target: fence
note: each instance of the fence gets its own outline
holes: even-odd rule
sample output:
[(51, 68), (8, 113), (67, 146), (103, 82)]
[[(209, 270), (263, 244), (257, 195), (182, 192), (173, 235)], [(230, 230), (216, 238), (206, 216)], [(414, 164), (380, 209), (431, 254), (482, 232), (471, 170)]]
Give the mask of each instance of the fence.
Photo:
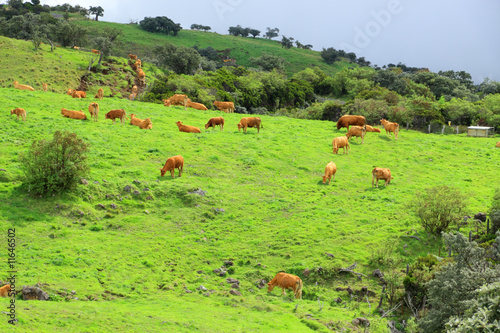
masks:
[(468, 131), (468, 126), (464, 125), (454, 125), (452, 126), (444, 125), (437, 123), (433, 123), (424, 127), (414, 128), (410, 128), (424, 133), (441, 134), (447, 135), (452, 134), (458, 134), (467, 133)]

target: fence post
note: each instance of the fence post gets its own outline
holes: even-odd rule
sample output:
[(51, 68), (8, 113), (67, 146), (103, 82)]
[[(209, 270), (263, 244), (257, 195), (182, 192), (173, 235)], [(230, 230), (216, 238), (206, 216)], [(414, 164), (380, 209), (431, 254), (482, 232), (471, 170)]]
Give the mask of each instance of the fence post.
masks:
[(428, 132), (430, 135), (431, 131), (431, 126), (429, 123), (428, 128)]
[(456, 134), (459, 134), (459, 128), (457, 124), (456, 129)]
[(441, 134), (444, 134), (445, 126), (444, 124), (442, 128)]

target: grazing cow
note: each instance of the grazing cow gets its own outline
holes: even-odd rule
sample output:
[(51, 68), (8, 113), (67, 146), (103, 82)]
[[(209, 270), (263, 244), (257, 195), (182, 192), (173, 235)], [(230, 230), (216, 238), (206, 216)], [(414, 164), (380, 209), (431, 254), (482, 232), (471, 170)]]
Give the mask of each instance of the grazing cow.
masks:
[(500, 148), (500, 141), (496, 143), (496, 147), (499, 148)]
[(71, 96), (72, 94), (73, 89), (68, 89), (66, 94)]
[(329, 186), (332, 177), (332, 175), (334, 180), (335, 178), (335, 174), (337, 170), (336, 164), (332, 161), (328, 163), (325, 168), (325, 174), (322, 178), (323, 180), (323, 184), (325, 184), (327, 179), (328, 179), (328, 184)]
[(137, 60), (137, 56), (138, 55), (128, 54), (131, 60)]
[(48, 88), (48, 84), (47, 83), (43, 83), (42, 88), (43, 86), (43, 91), (46, 92), (47, 92)]
[(91, 116), (91, 120), (92, 118), (94, 122), (96, 122), (98, 121), (98, 117), (99, 107), (98, 103), (92, 102), (94, 103), (90, 103), (89, 108), (89, 112)]
[(349, 126), (352, 125), (363, 126), (366, 124), (366, 120), (364, 116), (350, 115), (343, 115), (337, 122), (337, 128), (338, 130), (343, 127), (346, 127), (348, 131), (349, 130)]
[(117, 110), (112, 110), (107, 113), (106, 112), (105, 119), (111, 119), (113, 120), (113, 124), (115, 124), (115, 119), (118, 118), (119, 118), (122, 124), (124, 123), (124, 119), (128, 119), (126, 116), (126, 112), (122, 109), (115, 109)]
[(201, 133), (201, 130), (195, 126), (183, 125), (181, 121), (177, 121), (176, 123), (179, 129), (179, 131), (183, 132), (194, 133)]
[(367, 131), (365, 126), (354, 126), (352, 127), (351, 127), (346, 135), (349, 141), (349, 139), (354, 136), (356, 137), (356, 142), (358, 142), (358, 137), (360, 137), (362, 138), (362, 142), (360, 143), (364, 143), (364, 139), (366, 132)]
[(341, 148), (345, 149), (344, 150), (344, 154), (348, 154), (348, 151), (350, 148), (348, 140), (346, 136), (341, 136), (339, 137), (335, 137), (332, 142), (333, 149), (333, 153), (336, 154), (338, 154), (338, 150)]
[(234, 104), (233, 102), (228, 102), (214, 101), (213, 104), (214, 105), (220, 110), (226, 113), (233, 113), (235, 109)]
[(137, 95), (138, 93), (138, 88), (135, 84), (132, 88), (132, 94)]
[(137, 72), (140, 68), (141, 70), (142, 64), (142, 63), (140, 59), (137, 59), (135, 63), (134, 64), (135, 69)]
[(207, 129), (210, 127), (216, 128), (214, 127), (218, 125), (220, 126), (220, 130), (222, 131), (224, 126), (224, 118), (222, 117), (212, 117), (214, 118), (210, 118), (208, 122), (205, 126), (205, 129)]
[(15, 89), (24, 90), (25, 90), (35, 91), (34, 88), (28, 85), (22, 85), (21, 83), (20, 85), (18, 81), (14, 81), (13, 84)]
[(192, 102), (191, 101), (187, 96), (188, 95), (180, 94), (176, 94), (167, 99), (163, 100), (164, 104), (164, 106), (168, 106), (169, 107), (173, 105), (180, 105), (185, 106), (188, 102)]
[(375, 167), (372, 171), (372, 188), (374, 185), (374, 181), (376, 178), (376, 186), (378, 189), (378, 183), (379, 179), (381, 179), (385, 180), (385, 186), (387, 186), (394, 177), (391, 176), (391, 174), (390, 169), (386, 168), (379, 168)]
[(285, 290), (288, 289), (292, 289), (296, 298), (302, 299), (302, 286), (303, 288), (302, 280), (297, 276), (291, 274), (280, 272), (268, 283), (268, 292), (271, 292), (275, 286), (281, 287), (283, 291), (282, 295), (286, 295)]
[(393, 132), (397, 141), (398, 138), (399, 124), (394, 122), (390, 122), (384, 119), (381, 119), (380, 121), (386, 131), (386, 135), (389, 135), (390, 137), (390, 133)]
[(86, 93), (83, 91), (72, 90), (71, 95), (74, 98), (86, 98)]
[(101, 88), (99, 88), (97, 92), (97, 93), (94, 98), (98, 98), (100, 100), (104, 99), (103, 98), (103, 89)]
[(0, 297), (10, 297), (9, 293), (11, 292), (11, 288), (10, 284), (8, 284), (1, 287), (0, 288)]
[(380, 129), (376, 128), (373, 127), (369, 125), (365, 125), (366, 127), (366, 132), (374, 132), (381, 133)]
[(263, 129), (263, 125), (261, 125), (261, 121), (260, 117), (243, 117), (238, 124), (238, 131), (239, 129), (239, 132), (242, 127), (244, 129), (244, 133), (246, 133), (247, 127), (257, 127), (259, 134), (261, 126)]
[(91, 52), (95, 54), (100, 54), (100, 51), (95, 49), (92, 49)]
[(144, 80), (146, 76), (145, 72), (142, 69), (138, 69), (137, 73), (140, 80)]
[(79, 47), (75, 46), (73, 46), (74, 49), (79, 50)]
[(18, 122), (20, 115), (22, 119), (24, 121), (26, 121), (26, 111), (24, 109), (20, 108), (16, 108), (12, 110), (11, 110), (10, 114), (16, 114), (17, 116), (17, 120)]
[(204, 104), (200, 103), (199, 103), (188, 101), (186, 106), (190, 108), (193, 108), (199, 110), (208, 110), (208, 109)]
[(138, 124), (139, 128), (144, 129), (152, 129), (152, 123), (150, 119), (151, 118), (148, 118), (144, 120), (140, 123)]
[(131, 114), (130, 117), (130, 124), (132, 125), (139, 126), (139, 124), (144, 120), (136, 117), (135, 118), (135, 114)]
[(87, 119), (86, 115), (80, 110), (80, 111), (73, 110), (69, 110), (64, 108), (61, 109), (61, 114), (65, 117), (72, 119), (76, 119), (85, 120)]
[(184, 160), (182, 156), (181, 155), (177, 155), (167, 159), (165, 164), (163, 168), (160, 168), (161, 172), (161, 176), (163, 177), (167, 171), (170, 171), (171, 173), (172, 178), (175, 178), (174, 172), (176, 168), (179, 170), (179, 177), (181, 177), (183, 169)]

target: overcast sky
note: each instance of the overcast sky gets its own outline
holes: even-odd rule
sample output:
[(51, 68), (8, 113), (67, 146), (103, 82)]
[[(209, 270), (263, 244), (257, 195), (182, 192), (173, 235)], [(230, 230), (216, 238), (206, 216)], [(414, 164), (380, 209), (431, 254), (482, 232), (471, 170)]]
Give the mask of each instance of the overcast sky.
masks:
[(167, 16), (187, 30), (193, 24), (208, 25), (216, 32), (227, 35), (229, 27), (238, 25), (258, 29), (264, 35), (267, 27), (278, 28), (281, 36), (292, 37), (304, 44), (312, 44), (315, 51), (331, 47), (357, 53), (357, 57), (364, 57), (374, 65), (396, 64), (400, 62), (412, 67), (427, 67), (434, 72), (441, 70), (464, 70), (470, 74), (477, 85), (487, 77), (500, 82), (500, 1), (496, 0), (339, 0), (289, 0), (285, 1), (265, 0), (145, 0), (139, 1), (133, 0), (41, 0), (42, 4), (54, 5), (67, 3), (84, 7), (101, 6), (104, 10), (104, 15), (100, 20), (120, 23), (139, 22), (145, 17)]

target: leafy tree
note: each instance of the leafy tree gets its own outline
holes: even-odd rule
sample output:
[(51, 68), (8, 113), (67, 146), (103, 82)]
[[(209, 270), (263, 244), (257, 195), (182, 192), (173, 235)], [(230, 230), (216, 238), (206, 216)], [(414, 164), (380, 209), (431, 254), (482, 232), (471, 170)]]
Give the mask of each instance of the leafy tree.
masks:
[(278, 28), (274, 28), (272, 29), (269, 27), (267, 27), (267, 30), (265, 36), (267, 39), (271, 39), (278, 36), (279, 34), (279, 30)]
[(25, 180), (23, 184), (28, 191), (40, 195), (47, 195), (70, 189), (76, 185), (78, 180), (89, 170), (86, 154), (88, 150), (88, 144), (74, 133), (56, 131), (51, 141), (42, 140), (33, 142), (28, 152), (21, 155), (20, 159), (21, 163), (21, 167), (25, 175)]
[[(483, 322), (488, 325), (493, 324), (495, 319), (498, 326), (498, 312), (490, 311), (481, 311), (482, 307), (498, 306), (498, 288), (497, 284), (500, 278), (500, 265), (493, 266), (484, 258), (485, 250), (473, 241), (469, 243), (468, 238), (457, 232), (442, 235), (447, 247), (451, 249), (454, 261), (435, 273), (435, 277), (427, 284), (429, 296), (428, 300), (429, 308), (427, 315), (420, 320), (419, 325), (423, 332), (442, 332), (447, 326), (452, 328), (465, 327), (470, 324), (469, 318)], [(492, 298), (483, 297), (490, 294), (495, 296)], [(477, 312), (480, 318), (475, 317)], [(471, 304), (475, 307), (470, 308)], [(467, 313), (468, 309), (472, 310)]]
[(452, 98), (451, 101), (445, 103), (443, 109), (443, 114), (446, 120), (450, 120), (455, 124), (466, 125), (470, 125), (475, 122), (475, 121), (478, 116), (478, 107), (471, 102), (465, 99)]
[(496, 128), (497, 130), (500, 129), (500, 94), (489, 94), (476, 104), (480, 107), (478, 108), (479, 117), (478, 124), (491, 126)]
[(98, 21), (98, 17), (103, 16), (104, 10), (101, 6), (91, 6), (90, 5), (89, 10), (90, 15), (95, 15), (95, 21)]
[(323, 48), (323, 49), (320, 53), (321, 56), (324, 61), (328, 64), (332, 64), (339, 59), (339, 54), (337, 50), (332, 47), (331, 47), (327, 49)]
[(103, 58), (109, 55), (112, 49), (113, 43), (108, 37), (104, 37), (98, 36), (100, 37), (95, 37), (93, 41), (94, 44), (96, 49), (100, 51), (98, 63), (98, 66), (100, 66), (102, 62)]
[(277, 56), (264, 52), (263, 52), (261, 56), (256, 58), (252, 57), (250, 58), (250, 62), (255, 65), (260, 67), (264, 70), (266, 71), (270, 71), (274, 69), (280, 70), (284, 70), (285, 59), (281, 57)]
[(356, 99), (351, 104), (347, 104), (345, 107), (349, 114), (363, 115), (366, 119), (367, 123), (372, 124), (380, 124), (380, 119), (387, 118), (387, 111), (388, 107), (386, 102), (383, 100), (370, 99), (366, 100)]
[(287, 36), (282, 36), (282, 38), (281, 42), (282, 48), (290, 49), (293, 46), (293, 42), (294, 38), (290, 37), (290, 38), (285, 37)]
[(179, 23), (175, 23), (167, 17), (163, 16), (159, 16), (154, 18), (150, 17), (146, 17), (142, 20), (139, 23), (142, 29), (151, 32), (160, 33), (171, 34), (176, 37), (178, 33), (182, 28)]
[(192, 48), (188, 48), (183, 46), (176, 46), (172, 44), (168, 43), (167, 44), (155, 47), (153, 50), (154, 57), (155, 55), (157, 65), (164, 67), (170, 68), (175, 72), (179, 74), (192, 74), (198, 67), (201, 61), (201, 57), (199, 53)]
[(259, 34), (260, 36), (261, 31), (256, 29), (250, 29), (249, 32), (249, 34), (253, 36), (253, 38), (256, 38)]
[(429, 189), (417, 194), (415, 200), (410, 204), (425, 230), (430, 233), (439, 236), (442, 232), (446, 232), (450, 226), (454, 225), (463, 218), (462, 211), (465, 207), (466, 203), (466, 197), (457, 189), (443, 185), (427, 188)]

